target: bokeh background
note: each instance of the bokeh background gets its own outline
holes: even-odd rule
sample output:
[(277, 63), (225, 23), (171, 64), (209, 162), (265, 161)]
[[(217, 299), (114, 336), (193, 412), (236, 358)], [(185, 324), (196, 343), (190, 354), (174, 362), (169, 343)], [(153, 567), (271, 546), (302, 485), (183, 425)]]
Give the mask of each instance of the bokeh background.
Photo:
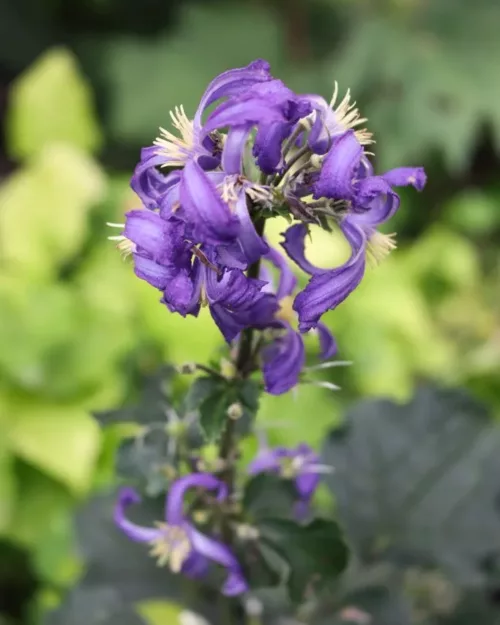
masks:
[[(182, 320), (158, 304), (158, 293), (134, 277), (131, 268), (107, 239), (106, 221), (121, 221), (121, 214), (136, 203), (127, 183), (141, 146), (150, 144), (159, 126), (169, 124), (169, 109), (182, 102), (192, 114), (207, 82), (219, 72), (262, 56), (271, 62), (274, 74), (296, 90), (330, 96), (336, 79), (342, 92), (350, 88), (376, 137), (377, 168), (424, 164), (430, 180), (424, 193), (404, 192), (401, 211), (388, 228), (398, 232), (399, 250), (367, 277), (356, 293), (327, 319), (338, 340), (341, 357), (355, 364), (331, 375), (344, 389), (337, 394), (311, 386), (301, 387), (296, 395), (265, 399), (259, 418), (274, 439), (289, 443), (302, 439), (315, 444), (349, 402), (372, 394), (406, 399), (420, 379), (467, 387), (500, 414), (500, 158), (500, 4), (495, 0), (143, 0), (1, 0), (0, 11), (0, 431), (0, 625), (36, 624), (78, 575), (81, 566), (74, 550), (71, 516), (75, 506), (95, 490), (113, 481), (113, 451), (126, 430), (117, 426), (101, 434), (89, 411), (113, 408), (134, 394), (142, 377), (163, 362), (205, 361), (216, 353), (222, 341), (209, 318)], [(347, 251), (342, 240), (317, 233), (310, 257), (325, 267), (341, 261)], [(283, 224), (275, 223), (271, 235), (277, 241)]]

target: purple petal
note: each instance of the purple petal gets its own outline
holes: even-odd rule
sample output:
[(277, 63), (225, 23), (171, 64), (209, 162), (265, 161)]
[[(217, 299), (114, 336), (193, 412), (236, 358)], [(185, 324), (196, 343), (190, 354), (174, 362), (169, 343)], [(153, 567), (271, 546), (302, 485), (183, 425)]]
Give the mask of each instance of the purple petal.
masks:
[(277, 395), (287, 392), (297, 384), (303, 367), (305, 362), (305, 350), (303, 341), (301, 336), (286, 324), (283, 324), (286, 329), (285, 335), (276, 339), (262, 351), (263, 365), (263, 374), (265, 386), (265, 390), (270, 394)]
[(356, 137), (354, 131), (351, 130), (335, 140), (324, 160), (318, 181), (314, 184), (314, 197), (317, 198), (325, 197), (337, 200), (352, 200), (355, 195), (354, 178), (362, 157), (363, 149)]
[(136, 167), (131, 180), (131, 187), (139, 197), (146, 208), (151, 209), (157, 208), (163, 196), (168, 189), (176, 181), (169, 175), (164, 175), (155, 168), (164, 163), (165, 158), (157, 154), (158, 149), (155, 145), (142, 149), (141, 154), (141, 159)]
[(150, 542), (161, 536), (161, 530), (154, 528), (140, 526), (128, 520), (125, 516), (125, 510), (130, 506), (134, 504), (140, 503), (141, 499), (137, 492), (129, 488), (124, 488), (119, 493), (118, 500), (115, 506), (114, 515), (114, 523), (132, 540), (138, 542)]
[(235, 239), (238, 233), (238, 221), (231, 213), (228, 206), (222, 199), (208, 176), (195, 161), (191, 159), (185, 166), (181, 183), (180, 195), (181, 203), (187, 217), (193, 225), (200, 241), (213, 244), (225, 243)]
[(166, 520), (169, 525), (180, 525), (184, 523), (184, 497), (187, 490), (193, 488), (201, 488), (207, 490), (218, 490), (227, 496), (227, 490), (225, 485), (219, 480), (210, 474), (202, 473), (197, 473), (184, 476), (176, 480), (171, 486), (167, 497), (165, 514)]
[(227, 343), (231, 343), (240, 333), (244, 329), (247, 327), (238, 316), (227, 310), (220, 304), (217, 303), (210, 306), (210, 312), (213, 319)]
[(189, 526), (189, 537), (194, 551), (208, 559), (213, 561), (224, 567), (229, 573), (221, 591), (224, 595), (231, 596), (238, 595), (248, 590), (248, 586), (244, 578), (239, 564), (236, 558), (230, 549), (222, 543), (212, 538), (206, 536), (191, 526)]
[(423, 190), (427, 180), (427, 177), (423, 168), (421, 167), (400, 167), (386, 172), (382, 177), (392, 186), (406, 186), (410, 185), (419, 191)]
[(291, 259), (304, 271), (312, 275), (318, 274), (322, 274), (324, 270), (316, 267), (309, 262), (305, 256), (305, 237), (308, 233), (307, 227), (304, 224), (300, 223), (292, 226), (285, 231), (282, 235), (286, 239), (281, 244)]
[(190, 314), (197, 316), (200, 307), (201, 281), (193, 281), (193, 275), (185, 269), (180, 269), (167, 283), (164, 289), (163, 300), (171, 312), (177, 312), (184, 316)]
[(295, 124), (294, 122), (285, 122), (281, 121), (272, 122), (268, 124), (262, 123), (259, 127), (255, 140), (253, 148), (253, 154), (260, 169), (266, 174), (270, 175), (274, 173), (283, 166), (282, 146), (283, 142), (290, 134)]
[(157, 263), (149, 258), (146, 257), (139, 254), (133, 254), (134, 262), (134, 271), (137, 276), (151, 285), (160, 290), (164, 290), (172, 276), (172, 269)]
[(350, 223), (346, 217), (340, 226), (351, 245), (352, 251), (350, 259), (342, 266), (332, 270), (326, 270), (313, 276), (303, 291), (296, 296), (293, 307), (299, 315), (299, 327), (301, 332), (306, 332), (317, 325), (322, 315), (327, 311), (336, 308), (358, 286), (364, 274), (365, 266), (365, 253), (366, 237), (364, 232), (357, 225)]
[(195, 552), (192, 552), (182, 566), (182, 573), (188, 577), (192, 579), (201, 579), (205, 578), (208, 573), (209, 569), (209, 561), (203, 556)]
[(280, 459), (281, 455), (277, 454), (276, 450), (267, 448), (260, 451), (254, 459), (248, 466), (248, 475), (255, 475), (264, 472), (279, 472), (280, 468)]
[(297, 284), (297, 278), (291, 269), (285, 257), (277, 250), (270, 247), (267, 253), (265, 259), (273, 264), (278, 269), (279, 275), (279, 281), (276, 296), (278, 300), (280, 300), (287, 296), (292, 295)]
[(242, 164), (244, 151), (246, 143), (251, 128), (250, 124), (245, 126), (233, 127), (228, 132), (224, 146), (222, 157), (222, 167), (226, 174), (240, 174), (242, 171)]
[(272, 79), (269, 71), (270, 67), (268, 62), (258, 59), (247, 66), (243, 68), (231, 69), (217, 76), (208, 86), (201, 100), (194, 119), (195, 127), (200, 128), (202, 123), (202, 116), (205, 109), (219, 99), (237, 94), (249, 88), (256, 83), (268, 81)]
[(295, 482), (295, 486), (300, 497), (300, 499), (304, 500), (309, 501), (314, 494), (320, 482), (320, 475), (317, 473), (310, 473), (304, 472), (296, 477)]
[(245, 257), (249, 264), (253, 264), (269, 251), (269, 247), (263, 239), (256, 231), (248, 210), (246, 193), (242, 189), (239, 194), (235, 207), (235, 211), (240, 223), (240, 230), (238, 240)]
[(124, 232), (124, 236), (134, 243), (141, 249), (146, 251), (153, 260), (160, 263), (170, 257), (172, 245), (172, 234), (178, 238), (176, 230), (173, 234), (171, 225), (160, 217), (157, 213), (151, 211), (139, 210), (132, 210), (127, 213)]
[(360, 181), (356, 201), (356, 210), (348, 216), (354, 224), (375, 227), (391, 218), (400, 206), (400, 198), (392, 189), (386, 180), (380, 176), (372, 176)]
[(333, 335), (327, 326), (324, 323), (320, 322), (317, 325), (316, 329), (318, 333), (320, 345), (320, 357), (324, 360), (331, 358), (336, 354), (337, 350), (337, 344), (335, 339)]

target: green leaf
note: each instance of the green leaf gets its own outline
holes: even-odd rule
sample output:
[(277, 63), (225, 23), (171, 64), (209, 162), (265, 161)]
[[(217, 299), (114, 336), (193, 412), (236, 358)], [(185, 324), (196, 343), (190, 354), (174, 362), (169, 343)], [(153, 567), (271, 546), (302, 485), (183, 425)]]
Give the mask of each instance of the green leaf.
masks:
[(411, 2), (407, 11), (390, 11), (385, 8), (361, 11), (352, 8), (352, 28), (339, 55), (331, 58), (330, 62), (341, 85), (352, 88), (356, 100), (365, 93), (367, 102), (361, 109), (377, 139), (377, 156), (382, 170), (412, 161), (417, 162), (437, 148), (443, 155), (450, 170), (463, 170), (468, 164), (484, 124), (491, 124), (497, 144), (500, 136), (500, 117), (497, 104), (499, 93), (498, 81), (492, 81), (491, 76), (496, 75), (495, 56), (492, 52), (495, 48), (498, 34), (496, 28), (500, 15), (499, 3), (487, 0), (471, 5), (462, 2), (458, 11), (456, 0), (443, 0), (438, 3)]
[(19, 401), (9, 406), (16, 418), (10, 423), (8, 434), (12, 451), (50, 476), (64, 484), (76, 494), (85, 493), (91, 484), (92, 474), (100, 447), (100, 430), (90, 415), (77, 406), (54, 404), (46, 404), (27, 401)]
[(242, 410), (242, 414), (238, 419), (238, 430), (243, 431), (248, 431), (250, 424), (253, 420), (258, 409), (260, 389), (257, 383), (251, 380), (228, 380), (214, 376), (204, 376), (196, 379), (190, 388), (185, 400), (186, 411), (198, 410), (200, 417), (200, 425), (207, 441), (214, 441), (219, 438), (227, 420), (229, 408), (235, 404), (239, 404)]
[(300, 525), (293, 521), (284, 519), (269, 519), (261, 521), (258, 525), (261, 539), (280, 553), (289, 564), (291, 569), (289, 583), (291, 597), (293, 601), (299, 602), (304, 598), (306, 591), (312, 587), (318, 587), (337, 578), (346, 567), (348, 559), (348, 551), (343, 539), (339, 526), (334, 521), (317, 519), (306, 525)]
[(110, 424), (131, 422), (143, 425), (162, 424), (167, 424), (166, 416), (171, 404), (169, 396), (171, 391), (171, 381), (173, 373), (172, 367), (168, 366), (164, 366), (153, 373), (145, 376), (140, 384), (140, 393), (137, 403), (130, 406), (125, 406), (118, 409), (94, 413), (94, 416), (102, 427)]
[(39, 57), (36, 63), (17, 79), (10, 91), (10, 106), (8, 112), (7, 130), (8, 149), (13, 158), (22, 159), (33, 156), (54, 142), (64, 142), (90, 152), (96, 151), (101, 146), (101, 137), (93, 107), (92, 96), (88, 85), (78, 68), (75, 59), (70, 51), (63, 48), (55, 48)]
[(486, 581), (479, 562), (500, 548), (500, 515), (498, 511), (498, 476), (500, 472), (500, 430), (488, 417), (484, 408), (461, 391), (421, 388), (408, 405), (399, 405), (386, 400), (361, 402), (348, 413), (345, 426), (333, 431), (324, 445), (323, 461), (335, 467), (335, 472), (324, 478), (335, 496), (339, 515), (351, 545), (362, 559), (389, 558), (397, 562), (411, 558), (421, 563), (439, 565), (457, 583), (477, 584)]
[(153, 497), (165, 492), (172, 474), (175, 457), (171, 456), (168, 436), (164, 428), (152, 428), (150, 431), (136, 437), (128, 438), (122, 442), (116, 453), (116, 470), (118, 474), (127, 480), (137, 484), (140, 489), (145, 491), (148, 495)]
[(243, 506), (245, 513), (249, 514), (252, 521), (258, 521), (267, 518), (291, 518), (297, 498), (297, 494), (293, 483), (289, 480), (285, 480), (276, 475), (268, 473), (261, 473), (251, 478), (246, 485), (243, 500)]
[[(336, 604), (330, 614), (313, 620), (313, 625), (348, 625), (368, 623), (372, 625), (412, 625), (412, 607), (409, 600), (404, 597), (401, 590), (397, 584), (390, 585), (370, 586), (354, 592), (348, 592), (347, 596), (342, 598), (342, 607), (338, 608), (338, 602), (332, 596), (332, 603)], [(323, 608), (323, 614), (329, 613), (328, 609)]]
[(105, 182), (102, 171), (90, 158), (72, 145), (52, 144), (38, 154), (35, 160), (26, 167), (15, 172), (0, 188), (0, 259), (4, 267), (25, 279), (32, 278), (36, 280), (55, 277), (63, 264), (71, 260), (78, 254), (87, 234), (89, 210), (105, 195)]
[(137, 611), (146, 621), (150, 625), (180, 625), (181, 622), (179, 617), (183, 609), (182, 607), (175, 603), (164, 601), (143, 601), (137, 605)]

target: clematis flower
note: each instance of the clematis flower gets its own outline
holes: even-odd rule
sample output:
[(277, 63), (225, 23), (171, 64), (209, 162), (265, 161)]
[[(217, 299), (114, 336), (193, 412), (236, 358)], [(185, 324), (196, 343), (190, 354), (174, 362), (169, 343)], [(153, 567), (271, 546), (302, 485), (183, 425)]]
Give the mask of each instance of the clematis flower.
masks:
[(136, 542), (150, 544), (151, 554), (158, 559), (160, 565), (168, 565), (173, 573), (180, 573), (196, 579), (203, 579), (208, 572), (210, 563), (215, 563), (226, 569), (227, 577), (220, 591), (225, 595), (232, 596), (241, 594), (249, 590), (240, 566), (231, 550), (221, 542), (198, 531), (184, 513), (184, 497), (187, 489), (196, 488), (217, 492), (217, 499), (222, 502), (227, 496), (227, 488), (222, 482), (211, 475), (202, 473), (188, 475), (178, 479), (172, 484), (166, 500), (164, 521), (157, 523), (155, 527), (145, 527), (138, 525), (127, 519), (125, 513), (128, 507), (140, 502), (140, 497), (134, 490), (127, 488), (121, 491), (115, 508), (114, 519), (117, 526), (128, 538)]
[[(263, 376), (266, 391), (272, 394), (277, 395), (287, 392), (298, 384), (305, 362), (305, 348), (302, 336), (293, 329), (295, 314), (292, 308), (292, 295), (295, 289), (297, 281), (286, 260), (277, 250), (271, 248), (265, 259), (278, 269), (279, 280), (276, 292), (276, 297), (279, 303), (279, 309), (266, 324), (274, 337), (261, 351)], [(336, 342), (327, 326), (321, 323), (317, 327), (321, 349), (320, 358), (324, 360), (331, 358), (337, 351)], [(270, 289), (272, 290), (272, 279), (269, 278)]]
[(183, 316), (190, 315), (197, 316), (202, 306), (208, 306), (211, 314), (226, 340), (230, 342), (246, 327), (262, 327), (262, 319), (272, 318), (278, 308), (276, 298), (264, 290), (266, 282), (258, 279), (248, 278), (241, 269), (228, 268), (219, 262), (219, 253), (216, 247), (207, 245), (197, 246), (191, 239), (192, 233), (185, 223), (175, 215), (165, 218), (156, 212), (143, 210), (134, 210), (127, 212), (125, 224), (114, 224), (124, 228), (123, 235), (114, 238), (119, 240), (119, 245), (123, 251), (133, 255), (134, 269), (137, 276), (162, 292), (162, 301), (170, 310)]
[(305, 257), (304, 242), (307, 231), (305, 224), (297, 224), (288, 229), (282, 244), (287, 253), (304, 271), (312, 276), (307, 286), (295, 299), (293, 307), (298, 314), (300, 331), (305, 332), (317, 326), (322, 314), (338, 306), (359, 284), (364, 274), (367, 259), (378, 264), (395, 246), (393, 236), (380, 233), (377, 228), (393, 216), (399, 206), (399, 197), (392, 187), (410, 185), (420, 191), (425, 185), (426, 177), (422, 168), (398, 168), (379, 176), (375, 176), (352, 129), (336, 140), (326, 156), (315, 187), (315, 196), (345, 202), (346, 209), (339, 221), (339, 226), (351, 246), (351, 256), (342, 266), (329, 270), (314, 267)]
[(281, 446), (273, 448), (269, 447), (265, 439), (261, 439), (259, 451), (253, 461), (249, 464), (248, 473), (254, 475), (265, 472), (273, 473), (293, 481), (297, 494), (297, 502), (295, 508), (295, 515), (301, 520), (308, 515), (312, 498), (320, 482), (321, 474), (332, 472), (334, 468), (320, 464), (320, 456), (310, 447), (304, 443), (299, 444), (296, 448), (289, 448)]
[(168, 188), (167, 177), (161, 171), (170, 168), (182, 168), (191, 160), (195, 160), (205, 169), (213, 169), (219, 165), (221, 148), (217, 137), (212, 136), (204, 130), (202, 117), (206, 109), (213, 103), (220, 99), (235, 96), (254, 85), (272, 80), (269, 70), (269, 64), (262, 60), (256, 60), (245, 67), (229, 70), (219, 75), (210, 83), (202, 97), (193, 119), (189, 119), (182, 106), (176, 107), (170, 114), (174, 132), (160, 127), (160, 136), (155, 140), (153, 145), (143, 149), (141, 153), (141, 159), (135, 170), (131, 183), (133, 189), (147, 208), (155, 208), (160, 205), (162, 196)]

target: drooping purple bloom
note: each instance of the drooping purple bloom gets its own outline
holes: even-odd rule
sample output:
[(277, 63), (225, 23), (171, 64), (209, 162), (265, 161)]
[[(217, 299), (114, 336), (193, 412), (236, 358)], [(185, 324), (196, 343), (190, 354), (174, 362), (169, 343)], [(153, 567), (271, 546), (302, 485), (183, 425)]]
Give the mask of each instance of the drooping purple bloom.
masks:
[(140, 502), (140, 497), (134, 490), (127, 488), (122, 490), (115, 508), (114, 520), (117, 526), (134, 542), (148, 543), (151, 547), (151, 554), (157, 558), (160, 565), (168, 565), (174, 573), (180, 573), (196, 579), (203, 579), (209, 571), (210, 562), (215, 563), (225, 568), (228, 574), (221, 591), (224, 595), (232, 596), (241, 594), (249, 590), (240, 566), (231, 549), (221, 542), (198, 531), (184, 513), (184, 497), (187, 490), (193, 488), (216, 491), (218, 500), (222, 502), (227, 496), (227, 488), (222, 482), (211, 475), (199, 473), (180, 478), (172, 484), (166, 500), (164, 522), (158, 523), (156, 527), (142, 527), (125, 518), (125, 511), (129, 506)]
[[(274, 337), (271, 342), (265, 345), (261, 352), (265, 390), (271, 394), (278, 395), (288, 391), (297, 385), (305, 364), (305, 348), (302, 336), (292, 328), (293, 312), (291, 305), (292, 296), (297, 283), (297, 279), (291, 270), (284, 256), (276, 250), (271, 248), (265, 258), (278, 270), (279, 278), (275, 296), (280, 304), (280, 310), (268, 321), (267, 326)], [(319, 336), (321, 352), (320, 357), (324, 360), (331, 358), (337, 351), (336, 343), (329, 329), (323, 324), (319, 324), (317, 331)]]
[(281, 446), (273, 448), (268, 447), (267, 442), (261, 441), (261, 445), (257, 455), (248, 467), (248, 474), (253, 475), (265, 472), (274, 473), (286, 479), (293, 480), (297, 495), (297, 501), (294, 514), (301, 519), (307, 516), (312, 498), (320, 482), (320, 474), (334, 470), (321, 464), (319, 455), (310, 447), (304, 443), (299, 444), (296, 448), (289, 448)]
[(421, 191), (426, 179), (423, 168), (399, 168), (375, 177), (353, 130), (344, 134), (334, 142), (326, 157), (315, 187), (315, 197), (324, 197), (337, 201), (346, 201), (350, 207), (340, 221), (339, 226), (351, 246), (351, 257), (341, 266), (331, 270), (320, 269), (311, 264), (305, 256), (304, 240), (308, 229), (304, 224), (297, 224), (288, 229), (282, 244), (287, 253), (301, 268), (312, 276), (306, 288), (297, 295), (293, 306), (299, 316), (300, 330), (304, 332), (316, 327), (323, 313), (338, 306), (358, 285), (364, 275), (367, 255), (377, 262), (395, 246), (392, 237), (378, 233), (377, 227), (392, 217), (399, 207), (399, 197), (391, 185), (410, 185)]

